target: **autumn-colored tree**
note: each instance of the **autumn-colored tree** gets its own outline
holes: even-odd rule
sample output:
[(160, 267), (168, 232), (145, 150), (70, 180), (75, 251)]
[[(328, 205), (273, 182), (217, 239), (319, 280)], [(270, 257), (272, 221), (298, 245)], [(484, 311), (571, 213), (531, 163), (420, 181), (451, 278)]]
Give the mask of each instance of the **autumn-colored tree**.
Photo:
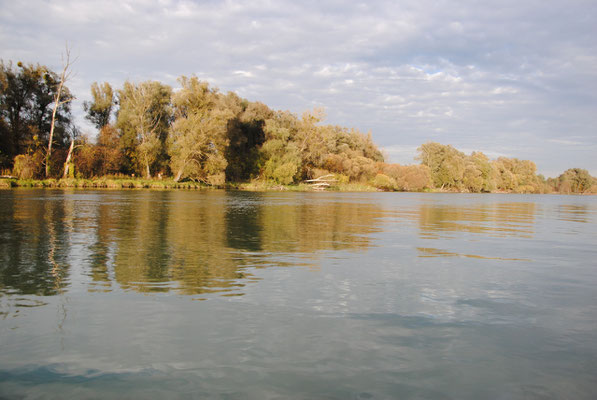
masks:
[(395, 190), (404, 191), (422, 191), (432, 187), (432, 183), (429, 168), (425, 165), (409, 165), (403, 166), (399, 164), (381, 164), (381, 171), (395, 181)]
[(481, 152), (473, 152), (470, 156), (466, 157), (465, 164), (465, 170), (463, 176), (463, 187), (470, 192), (491, 192), (495, 187), (495, 171), (492, 166), (490, 161), (486, 155)]
[(492, 163), (496, 174), (496, 183), (497, 189), (504, 191), (510, 191), (522, 193), (534, 193), (539, 191), (540, 185), (536, 173), (536, 166), (532, 161), (526, 160), (521, 160), (513, 158), (500, 157)]
[(595, 179), (591, 176), (587, 170), (578, 168), (572, 168), (567, 170), (555, 180), (555, 189), (561, 193), (581, 193), (590, 192), (591, 189), (595, 182)]
[(425, 165), (429, 167), (433, 184), (438, 188), (442, 189), (446, 188), (455, 189), (461, 189), (466, 165), (466, 156), (461, 152), (449, 145), (444, 145), (433, 142), (429, 142), (422, 145), (417, 149), (419, 153), (417, 158)]

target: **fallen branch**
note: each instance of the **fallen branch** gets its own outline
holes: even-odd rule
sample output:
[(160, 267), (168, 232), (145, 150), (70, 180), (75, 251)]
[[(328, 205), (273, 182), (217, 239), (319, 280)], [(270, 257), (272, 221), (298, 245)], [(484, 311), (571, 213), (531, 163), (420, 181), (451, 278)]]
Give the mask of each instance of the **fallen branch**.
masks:
[[(332, 174), (326, 174), (328, 175), (321, 176), (317, 178), (313, 179), (306, 180), (303, 182), (310, 183), (326, 182), (328, 183), (332, 182), (337, 182), (337, 179), (333, 178), (335, 176)], [(327, 178), (329, 177), (333, 177), (331, 179)]]

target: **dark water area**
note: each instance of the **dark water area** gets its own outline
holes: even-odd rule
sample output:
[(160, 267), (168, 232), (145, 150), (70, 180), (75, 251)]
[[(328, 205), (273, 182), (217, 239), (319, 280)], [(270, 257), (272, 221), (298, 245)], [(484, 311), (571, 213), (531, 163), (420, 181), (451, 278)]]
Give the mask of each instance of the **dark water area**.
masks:
[(263, 193), (212, 191), (97, 191), (20, 189), (0, 191), (0, 398), (38, 398), (391, 399), (594, 399), (597, 392), (597, 196), (423, 194), (405, 193)]

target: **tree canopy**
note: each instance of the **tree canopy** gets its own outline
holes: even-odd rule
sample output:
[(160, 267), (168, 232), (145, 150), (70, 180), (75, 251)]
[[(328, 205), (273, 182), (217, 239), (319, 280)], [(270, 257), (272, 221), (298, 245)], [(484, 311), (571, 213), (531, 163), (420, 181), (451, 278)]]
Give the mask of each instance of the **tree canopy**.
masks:
[[(289, 111), (275, 110), (260, 102), (243, 99), (233, 92), (223, 93), (195, 76), (180, 76), (178, 89), (157, 81), (125, 82), (121, 88), (114, 88), (107, 82), (91, 84), (91, 100), (83, 103), (85, 116), (98, 130), (95, 141), (89, 135), (78, 137), (73, 154), (75, 176), (85, 178), (116, 174), (198, 181), (213, 185), (234, 182), (257, 180), (287, 185), (331, 174), (337, 182), (355, 182), (372, 186), (380, 190), (416, 191), (433, 190), (469, 192), (564, 193), (597, 193), (596, 181), (585, 169), (571, 168), (557, 178), (546, 179), (537, 173), (536, 165), (532, 161), (503, 157), (491, 160), (481, 152), (466, 154), (449, 145), (429, 141), (418, 148), (418, 165), (389, 164), (373, 141), (371, 133), (362, 133), (356, 129), (324, 124), (325, 112), (318, 107), (299, 116)], [(50, 164), (60, 166), (65, 162), (66, 148), (75, 132), (69, 101), (73, 98), (62, 76), (41, 65), (0, 62), (0, 168), (23, 178), (43, 177), (44, 166), (57, 177), (61, 168), (47, 168)], [(52, 126), (53, 105), (56, 109), (54, 130)], [(50, 151), (49, 140), (51, 135), (55, 151)]]

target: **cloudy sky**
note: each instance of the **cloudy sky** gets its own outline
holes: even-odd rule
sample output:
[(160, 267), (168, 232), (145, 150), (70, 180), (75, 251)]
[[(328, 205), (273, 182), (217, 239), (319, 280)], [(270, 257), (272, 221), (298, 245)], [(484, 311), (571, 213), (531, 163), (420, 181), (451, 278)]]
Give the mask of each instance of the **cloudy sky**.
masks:
[(503, 156), (534, 160), (542, 174), (553, 177), (571, 167), (585, 168), (597, 177), (597, 0), (445, 1), (441, 0), (349, 1), (266, 1), (109, 0), (95, 1), (69, 0), (0, 0), (0, 59), (45, 64), (57, 71), (61, 69), (61, 54), (67, 41), (78, 58), (73, 68), (76, 74), (69, 86), (78, 98), (75, 108), (83, 130), (94, 132), (83, 120), (81, 102), (90, 98), (89, 87), (93, 81), (107, 81), (119, 88), (126, 79), (137, 81), (153, 79), (175, 86), (177, 76), (194, 74), (225, 92), (233, 91), (250, 100), (259, 100), (276, 109), (289, 110), (299, 114), (314, 107), (325, 107), (328, 122), (371, 132), (376, 143), (385, 149), (390, 162), (413, 163), (417, 146), (430, 140), (452, 145), (466, 153), (480, 149), (492, 158)]

